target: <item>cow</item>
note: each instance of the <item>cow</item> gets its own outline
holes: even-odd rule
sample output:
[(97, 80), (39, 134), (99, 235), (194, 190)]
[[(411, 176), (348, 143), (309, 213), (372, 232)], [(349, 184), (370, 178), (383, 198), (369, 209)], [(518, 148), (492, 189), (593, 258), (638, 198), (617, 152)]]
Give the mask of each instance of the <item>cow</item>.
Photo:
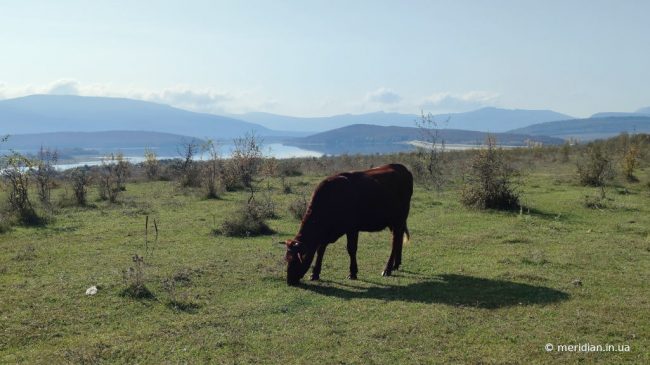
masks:
[(372, 232), (380, 231), (388, 227), (392, 232), (392, 250), (382, 275), (388, 276), (401, 265), (402, 246), (404, 241), (410, 239), (407, 223), (413, 189), (413, 177), (409, 170), (401, 164), (390, 164), (366, 170), (338, 173), (325, 179), (316, 187), (298, 232), (294, 238), (281, 243), (286, 245), (287, 285), (297, 285), (308, 270), (315, 256), (316, 261), (312, 271), (311, 280), (319, 280), (323, 258), (328, 244), (335, 242), (343, 235), (347, 235), (347, 250), (350, 257), (349, 279), (356, 280), (358, 271), (356, 257), (359, 231)]

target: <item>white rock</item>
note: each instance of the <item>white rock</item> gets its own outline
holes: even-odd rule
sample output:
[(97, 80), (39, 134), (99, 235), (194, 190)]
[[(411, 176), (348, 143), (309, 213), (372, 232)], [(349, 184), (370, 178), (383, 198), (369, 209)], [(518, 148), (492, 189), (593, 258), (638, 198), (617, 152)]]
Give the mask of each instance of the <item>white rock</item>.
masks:
[(92, 286), (88, 288), (85, 293), (87, 294), (85, 295), (94, 295), (96, 294), (98, 290), (96, 286)]

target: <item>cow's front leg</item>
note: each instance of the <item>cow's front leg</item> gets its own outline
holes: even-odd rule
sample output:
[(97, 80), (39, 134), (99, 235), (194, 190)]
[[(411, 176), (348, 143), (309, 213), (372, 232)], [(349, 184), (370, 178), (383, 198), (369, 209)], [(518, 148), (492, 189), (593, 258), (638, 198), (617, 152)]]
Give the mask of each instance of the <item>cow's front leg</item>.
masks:
[(358, 243), (358, 231), (350, 233), (347, 234), (347, 250), (350, 257), (350, 261), (349, 274), (348, 279), (352, 280), (356, 280), (358, 271), (356, 256)]
[(382, 273), (382, 276), (391, 276), (393, 270), (398, 268), (401, 260), (401, 254), (403, 241), (404, 231), (404, 227), (398, 228), (393, 228), (393, 234), (391, 254), (384, 270)]
[(312, 274), (311, 275), (310, 280), (314, 281), (320, 279), (320, 275), (322, 264), (323, 259), (326, 247), (325, 243), (318, 248), (317, 253), (316, 262), (312, 270)]

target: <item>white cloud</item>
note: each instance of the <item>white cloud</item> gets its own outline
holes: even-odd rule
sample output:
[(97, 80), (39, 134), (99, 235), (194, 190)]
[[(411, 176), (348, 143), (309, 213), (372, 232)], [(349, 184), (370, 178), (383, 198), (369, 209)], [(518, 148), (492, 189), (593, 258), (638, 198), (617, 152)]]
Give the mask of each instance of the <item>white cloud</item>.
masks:
[(75, 80), (62, 79), (52, 83), (46, 93), (56, 95), (79, 95), (79, 83)]
[(493, 105), (497, 103), (500, 95), (496, 93), (484, 91), (471, 91), (462, 94), (446, 92), (437, 93), (425, 98), (421, 104), (421, 108), (427, 110), (432, 110), (438, 112), (461, 112), (473, 110), (483, 107)]
[(381, 104), (395, 104), (401, 101), (402, 99), (400, 95), (391, 89), (383, 87), (378, 89), (367, 94), (365, 99), (367, 102), (371, 102)]

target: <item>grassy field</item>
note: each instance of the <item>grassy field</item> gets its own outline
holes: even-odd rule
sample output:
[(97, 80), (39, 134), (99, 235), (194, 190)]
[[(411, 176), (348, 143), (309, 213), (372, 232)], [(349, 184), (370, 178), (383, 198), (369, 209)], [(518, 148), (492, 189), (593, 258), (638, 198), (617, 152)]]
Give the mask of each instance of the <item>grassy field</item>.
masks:
[[(455, 188), (436, 193), (416, 186), (409, 223), (412, 239), (404, 248), (403, 269), (386, 278), (379, 276), (390, 252), (389, 232), (361, 233), (359, 247), (359, 281), (346, 280), (348, 259), (343, 238), (331, 247), (326, 254), (320, 283), (305, 281), (299, 288), (285, 285), (283, 248), (275, 242), (293, 237), (299, 224), (285, 209), (296, 194), (282, 194), (276, 181), (274, 198), (281, 218), (268, 221), (277, 235), (248, 238), (229, 238), (212, 233), (246, 198), (245, 192), (225, 193), (220, 200), (204, 200), (199, 192), (180, 190), (173, 182), (129, 183), (119, 205), (95, 201), (95, 191), (91, 193), (93, 208), (62, 207), (47, 226), (34, 228), (16, 227), (0, 237), (0, 363), (184, 363), (263, 364), (550, 363), (650, 363), (650, 189), (643, 183), (629, 185), (627, 194), (610, 187), (604, 209), (585, 208), (584, 196), (597, 194), (593, 188), (578, 187), (573, 181), (574, 164), (532, 169), (521, 188), (526, 209), (521, 212), (474, 211), (461, 206)], [(132, 254), (144, 254), (146, 283), (155, 298), (137, 300), (124, 295), (123, 270), (133, 265)], [(545, 345), (595, 344), (629, 345), (630, 352), (546, 352)], [(150, 241), (146, 251), (143, 234), (145, 214), (158, 221), (160, 232), (157, 244)], [(322, 176), (290, 177), (295, 190), (311, 191)], [(176, 280), (175, 295), (163, 287), (164, 279)], [(97, 295), (87, 296), (84, 291), (93, 284), (99, 287)], [(648, 181), (650, 170), (639, 172), (642, 182)]]

